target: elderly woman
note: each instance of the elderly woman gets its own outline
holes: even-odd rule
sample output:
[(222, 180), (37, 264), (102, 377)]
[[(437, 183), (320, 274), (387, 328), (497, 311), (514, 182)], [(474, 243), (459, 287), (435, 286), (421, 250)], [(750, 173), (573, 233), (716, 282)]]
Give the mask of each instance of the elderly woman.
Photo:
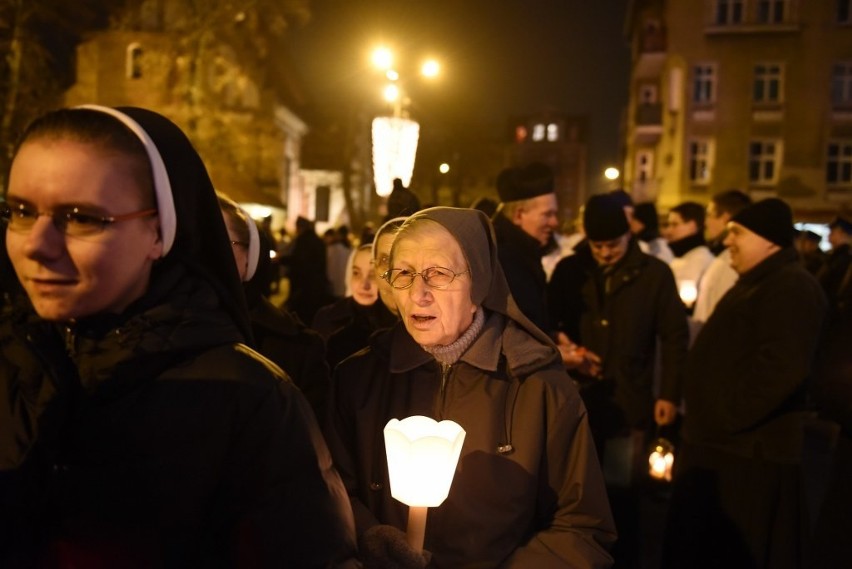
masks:
[(247, 346), (252, 336), (243, 293), (216, 196), (201, 159), (178, 127), (160, 115), (143, 109), (90, 107), (49, 112), (28, 128), (14, 156), (0, 213), (6, 232), (6, 251), (25, 295), (16, 290), (0, 321), (0, 567), (111, 567), (328, 566), (355, 554), (351, 511), (307, 401), (278, 369)]
[(378, 289), (379, 297), (384, 304), (395, 316), (399, 316), (399, 311), (393, 296), (393, 287), (382, 277), (389, 267), (390, 251), (397, 232), (407, 218), (405, 217), (398, 217), (390, 219), (383, 224), (376, 233), (372, 245), (372, 263), (376, 273), (380, 278), (378, 282)]
[(407, 548), (399, 530), (406, 527), (407, 507), (391, 497), (382, 431), (389, 419), (418, 415), (458, 422), (467, 433), (450, 494), (442, 506), (429, 510), (424, 547), (431, 553), (431, 567), (607, 567), (612, 561), (606, 550), (616, 537), (584, 407), (550, 339), (523, 316), (510, 295), (499, 263), (490, 222), (481, 211), (440, 207), (424, 210), (408, 218), (393, 242), (387, 276), (402, 319), (395, 327), (373, 337), (370, 348), (340, 363), (334, 375), (328, 427), (329, 445), (351, 498), (365, 566), (385, 566), (391, 556), (403, 567), (425, 566), (425, 560)]

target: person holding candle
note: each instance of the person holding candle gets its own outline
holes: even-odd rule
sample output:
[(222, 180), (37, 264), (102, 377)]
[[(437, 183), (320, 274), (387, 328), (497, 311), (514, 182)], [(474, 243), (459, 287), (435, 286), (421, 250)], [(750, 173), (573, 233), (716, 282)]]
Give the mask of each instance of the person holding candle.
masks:
[(365, 567), (390, 566), (387, 557), (410, 559), (399, 567), (425, 566), (426, 561), (408, 548), (401, 530), (406, 527), (407, 507), (392, 498), (382, 431), (389, 420), (418, 415), (457, 422), (467, 433), (447, 501), (428, 511), (424, 547), (431, 555), (431, 567), (608, 567), (612, 562), (607, 550), (616, 537), (583, 403), (565, 371), (555, 344), (520, 312), (511, 295), (497, 257), (490, 220), (479, 210), (438, 207), (415, 213), (402, 225), (393, 243), (386, 279), (392, 288), (402, 321), (393, 328), (374, 336), (368, 349), (341, 362), (334, 373), (327, 439), (352, 501)]

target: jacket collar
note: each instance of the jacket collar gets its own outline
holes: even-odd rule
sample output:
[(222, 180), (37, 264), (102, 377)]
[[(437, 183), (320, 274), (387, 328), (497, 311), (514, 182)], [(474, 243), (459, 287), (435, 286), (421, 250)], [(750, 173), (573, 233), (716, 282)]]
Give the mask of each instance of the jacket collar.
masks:
[(527, 251), (531, 254), (541, 258), (546, 252), (546, 248), (541, 245), (538, 240), (528, 234), (522, 229), (502, 214), (497, 214), (494, 219), (493, 223), (498, 242), (510, 242), (517, 245)]
[(782, 249), (774, 253), (759, 263), (754, 267), (745, 273), (740, 275), (738, 282), (745, 283), (753, 283), (763, 279), (766, 275), (771, 273), (788, 264), (798, 264), (798, 252), (791, 246)]

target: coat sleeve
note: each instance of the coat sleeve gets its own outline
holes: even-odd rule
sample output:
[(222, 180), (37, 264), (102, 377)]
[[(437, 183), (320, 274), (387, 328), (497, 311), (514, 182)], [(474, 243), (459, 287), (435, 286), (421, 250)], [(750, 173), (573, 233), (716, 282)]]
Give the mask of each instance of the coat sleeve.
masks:
[[(588, 424), (585, 407), (576, 392), (570, 400), (559, 405), (554, 401), (548, 401), (548, 439), (546, 443), (547, 456), (543, 466), (546, 470), (542, 474), (546, 476), (538, 506), (542, 516), (551, 518), (549, 525), (537, 533), (524, 545), (515, 550), (512, 556), (501, 566), (505, 569), (538, 568), (560, 568), (569, 567), (577, 569), (610, 567), (613, 561), (607, 550), (615, 542), (616, 534), (603, 479)], [(556, 505), (553, 504), (552, 494), (556, 492)]]
[(355, 557), (356, 551), (353, 519), (347, 496), (311, 409), (301, 392), (290, 382), (280, 381), (277, 387), (247, 414), (248, 419), (233, 443), (234, 450), (229, 463), (235, 502), (242, 509), (237, 512), (238, 523), (232, 536), (236, 566), (280, 566), (325, 567), (343, 563)]
[(754, 326), (754, 344), (756, 348), (742, 364), (734, 369), (738, 376), (730, 383), (735, 387), (727, 405), (728, 427), (733, 432), (745, 430), (761, 423), (783, 406), (784, 402), (802, 388), (809, 375), (822, 329), (827, 303), (816, 282), (809, 282), (804, 274), (797, 278), (786, 278), (779, 274), (771, 289), (763, 291), (750, 301), (754, 304), (754, 313), (750, 323)]
[(660, 269), (661, 274), (657, 291), (656, 310), (656, 331), (660, 348), (660, 391), (659, 398), (676, 403), (680, 402), (683, 379), (683, 375), (689, 340), (689, 331), (687, 315), (678, 293), (673, 273), (668, 267), (664, 266)]

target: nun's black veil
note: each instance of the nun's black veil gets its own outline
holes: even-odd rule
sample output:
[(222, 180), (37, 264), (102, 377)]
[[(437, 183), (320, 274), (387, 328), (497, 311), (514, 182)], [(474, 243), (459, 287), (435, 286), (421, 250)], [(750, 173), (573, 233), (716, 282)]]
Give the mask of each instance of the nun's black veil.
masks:
[[(228, 235), (213, 186), (203, 162), (189, 140), (179, 127), (162, 115), (146, 109), (131, 107), (120, 107), (116, 110), (130, 117), (142, 127), (154, 143), (161, 156), (169, 179), (174, 205), (176, 224), (174, 243), (164, 258), (158, 262), (163, 265), (178, 262), (210, 283), (221, 299), (224, 308), (228, 311), (243, 334), (247, 343), (253, 342), (244, 294), (235, 264)], [(155, 267), (152, 278), (156, 278), (159, 267)]]

